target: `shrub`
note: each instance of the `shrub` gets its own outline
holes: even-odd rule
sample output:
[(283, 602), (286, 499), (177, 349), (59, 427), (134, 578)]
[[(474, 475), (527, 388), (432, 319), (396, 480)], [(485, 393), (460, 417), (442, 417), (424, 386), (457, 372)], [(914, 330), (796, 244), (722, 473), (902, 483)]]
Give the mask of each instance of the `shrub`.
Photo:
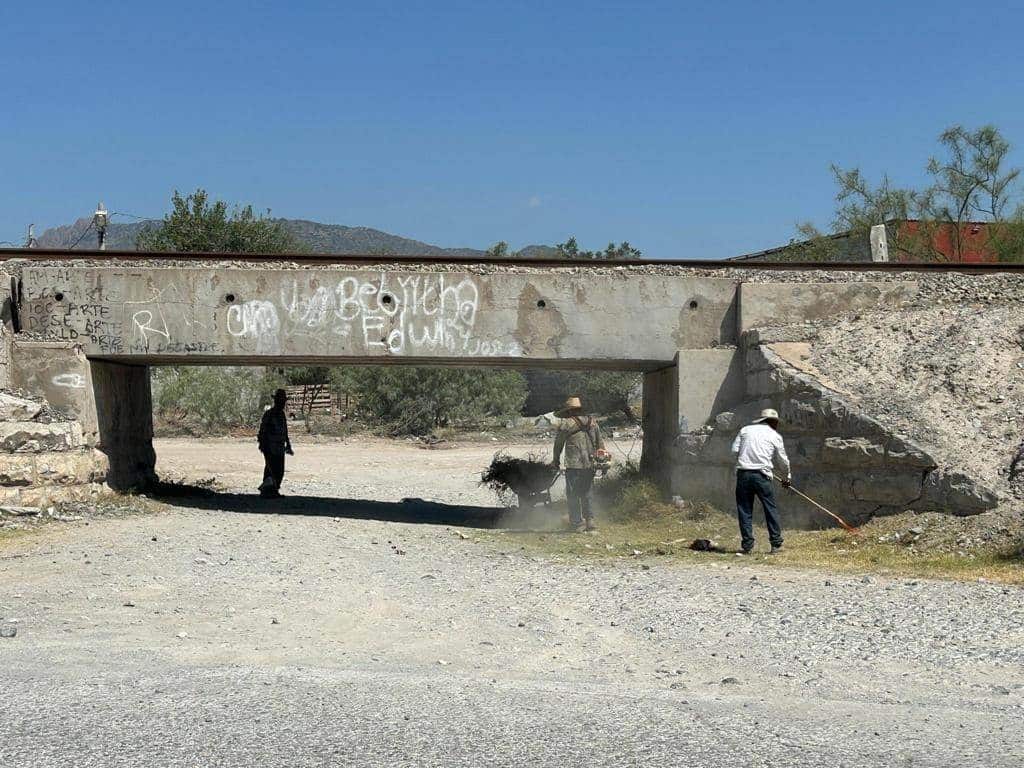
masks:
[(487, 420), (507, 420), (517, 416), (525, 400), (526, 390), (524, 379), (518, 372), (498, 369), (472, 369), (437, 367), (382, 366), (364, 368), (354, 367), (341, 370), (339, 379), (344, 387), (358, 399), (360, 416), (384, 424), (392, 434), (426, 434), (436, 429), (456, 425), (476, 425)]
[(174, 366), (153, 369), (154, 406), (157, 414), (167, 420), (187, 424), (194, 424), (206, 430), (229, 427), (257, 425), (266, 404), (270, 402), (274, 389), (281, 385), (280, 379), (263, 368)]

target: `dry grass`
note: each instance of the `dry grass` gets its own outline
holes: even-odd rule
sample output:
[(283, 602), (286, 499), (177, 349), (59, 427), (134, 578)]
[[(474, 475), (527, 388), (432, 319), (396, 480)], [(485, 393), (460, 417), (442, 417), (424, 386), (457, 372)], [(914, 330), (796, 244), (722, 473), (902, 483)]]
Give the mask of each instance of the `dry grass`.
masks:
[[(867, 573), (896, 576), (964, 580), (983, 580), (1024, 585), (1024, 552), (1020, 543), (978, 548), (968, 552), (916, 549), (898, 542), (878, 540), (907, 522), (884, 518), (868, 524), (855, 536), (839, 529), (812, 531), (786, 531), (784, 551), (776, 555), (767, 556), (768, 540), (764, 526), (756, 526), (757, 548), (751, 558), (736, 557), (739, 544), (738, 525), (733, 517), (705, 505), (685, 505), (682, 509), (661, 502), (651, 488), (633, 482), (622, 488), (600, 517), (600, 531), (585, 535), (556, 532), (494, 532), (506, 543), (513, 539), (528, 549), (571, 558), (592, 559), (629, 559), (660, 558), (667, 562), (749, 564), (782, 568), (808, 568), (840, 573)], [(715, 540), (726, 551), (722, 553), (690, 551), (689, 544), (698, 538)]]

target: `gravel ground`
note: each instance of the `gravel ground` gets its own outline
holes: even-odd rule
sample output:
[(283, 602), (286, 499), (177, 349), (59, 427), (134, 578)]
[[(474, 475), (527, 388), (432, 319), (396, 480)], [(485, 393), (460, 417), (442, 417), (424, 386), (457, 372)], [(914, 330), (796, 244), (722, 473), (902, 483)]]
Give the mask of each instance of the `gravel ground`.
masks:
[[(96, 519), (53, 526), (0, 544), (0, 627), (18, 634), (0, 639), (4, 715), (0, 720), (0, 765), (65, 766), (587, 765), (802, 766), (1017, 766), (1024, 756), (1021, 721), (1024, 714), (1024, 590), (993, 585), (856, 578), (762, 569), (750, 561), (694, 567), (639, 562), (598, 564), (537, 558), (469, 527), (394, 522), (389, 515), (406, 507), (396, 503), (290, 499), (272, 502), (226, 493), (198, 500), (178, 499), (151, 515)], [(442, 488), (440, 501), (478, 502), (472, 476), (478, 456), (435, 469), (442, 454), (399, 445), (392, 449), (401, 469), (388, 475), (389, 499), (421, 495), (421, 479), (432, 474)], [(209, 456), (218, 451), (226, 477), (248, 478), (249, 464), (234, 469), (223, 442), (160, 441), (161, 464), (198, 478), (210, 472)], [(334, 495), (350, 498), (355, 482), (379, 483), (378, 468), (352, 465)], [(295, 482), (303, 460), (314, 458), (306, 446), (297, 445)]]

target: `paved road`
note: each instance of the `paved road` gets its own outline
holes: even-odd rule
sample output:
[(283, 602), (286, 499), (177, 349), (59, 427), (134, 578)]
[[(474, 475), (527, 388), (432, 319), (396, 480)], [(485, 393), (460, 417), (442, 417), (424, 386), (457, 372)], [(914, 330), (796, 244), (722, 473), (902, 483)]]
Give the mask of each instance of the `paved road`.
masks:
[[(25, 766), (635, 766), (1019, 766), (1024, 753), (1024, 611), (1021, 590), (997, 585), (875, 580), (760, 569), (747, 561), (694, 567), (625, 561), (603, 565), (547, 561), (522, 552), (509, 534), (494, 542), (470, 528), (333, 517), (331, 507), (286, 499), (270, 514), (256, 503), (225, 496), (197, 510), (184, 501), (160, 514), (56, 525), (0, 547), (0, 626), (17, 626), (17, 637), (0, 639), (0, 765)], [(400, 519), (402, 505), (371, 507), (375, 514)]]

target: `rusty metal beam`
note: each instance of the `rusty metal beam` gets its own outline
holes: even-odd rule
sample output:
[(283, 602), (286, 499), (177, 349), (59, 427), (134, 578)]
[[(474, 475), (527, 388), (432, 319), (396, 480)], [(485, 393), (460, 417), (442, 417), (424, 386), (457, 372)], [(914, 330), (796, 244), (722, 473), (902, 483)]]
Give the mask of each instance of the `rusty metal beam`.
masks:
[(139, 263), (154, 261), (197, 262), (289, 263), (322, 266), (352, 264), (397, 264), (418, 265), (433, 264), (471, 265), (475, 264), (557, 268), (561, 267), (588, 268), (644, 266), (669, 266), (698, 269), (750, 271), (765, 270), (780, 271), (928, 272), (952, 272), (974, 274), (1024, 271), (1024, 264), (984, 263), (894, 262), (770, 262), (676, 259), (672, 260), (642, 259), (596, 260), (495, 258), (484, 255), (451, 257), (365, 254), (317, 254), (181, 253), (167, 252), (76, 250), (32, 248), (0, 249), (0, 263), (11, 258), (39, 262), (116, 262), (121, 261)]

